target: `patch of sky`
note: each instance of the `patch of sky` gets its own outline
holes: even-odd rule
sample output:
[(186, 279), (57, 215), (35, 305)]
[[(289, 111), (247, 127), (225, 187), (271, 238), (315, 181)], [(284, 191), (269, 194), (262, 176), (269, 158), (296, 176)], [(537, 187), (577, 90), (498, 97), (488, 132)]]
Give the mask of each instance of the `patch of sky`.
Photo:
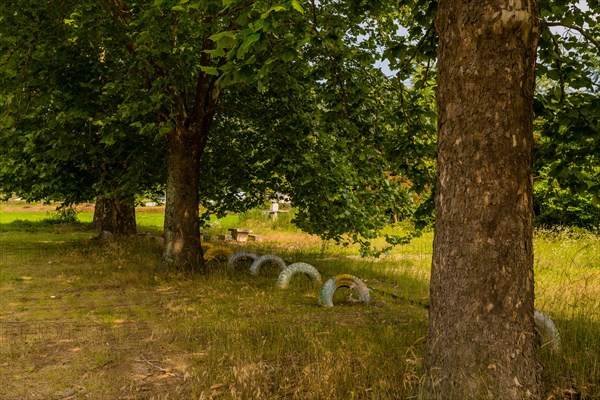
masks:
[[(379, 69), (388, 77), (395, 77), (400, 70), (390, 68), (390, 61), (383, 56), (385, 49), (383, 46), (377, 44), (376, 49), (377, 56), (374, 66)], [(360, 27), (364, 34), (360, 34), (353, 38), (352, 43), (358, 46), (368, 43), (371, 37), (369, 31), (373, 31), (375, 26), (377, 25), (377, 21), (371, 19), (367, 19), (360, 24)], [(408, 29), (398, 24), (395, 34), (396, 37), (403, 37), (408, 35)]]

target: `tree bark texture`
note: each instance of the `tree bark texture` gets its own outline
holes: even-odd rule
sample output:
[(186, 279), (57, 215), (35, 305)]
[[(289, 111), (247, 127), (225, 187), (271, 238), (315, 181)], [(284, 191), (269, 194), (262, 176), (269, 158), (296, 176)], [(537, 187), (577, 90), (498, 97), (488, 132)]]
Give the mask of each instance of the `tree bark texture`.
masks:
[(486, 0), (478, 2), (459, 0), (440, 0), (436, 18), (436, 28), (439, 35), (438, 56), (438, 168), (434, 249), (431, 277), (429, 328), (425, 361), (431, 398), (450, 399), (537, 399), (541, 397), (539, 366), (536, 360), (534, 328), (534, 289), (532, 235), (532, 130), (535, 63), (539, 31), (539, 9), (537, 0)]
[[(216, 105), (219, 98), (220, 89), (216, 84), (217, 78), (200, 71), (197, 78), (193, 106), (189, 110), (184, 100), (175, 86), (170, 85), (168, 90), (173, 99), (177, 113), (175, 129), (167, 135), (167, 186), (164, 231), (165, 250), (163, 256), (163, 262), (167, 267), (174, 266), (188, 271), (203, 270), (205, 266), (200, 242), (199, 219), (199, 181), (201, 176), (200, 159), (206, 146), (214, 118)], [(202, 52), (200, 58), (200, 66), (211, 66), (211, 57), (207, 52)], [(212, 49), (212, 42), (207, 36), (203, 42), (204, 49)]]
[(167, 186), (164, 231), (165, 250), (163, 256), (164, 264), (190, 271), (199, 270), (204, 266), (200, 243), (199, 220), (199, 197), (200, 157), (206, 144), (212, 118), (198, 127), (191, 129), (179, 124), (177, 128), (167, 136)]
[(136, 226), (135, 209), (135, 205), (133, 197), (129, 199), (116, 199), (102, 196), (98, 196), (96, 201), (93, 220), (94, 225), (99, 232), (107, 231), (117, 235), (129, 235), (136, 234), (137, 230)]

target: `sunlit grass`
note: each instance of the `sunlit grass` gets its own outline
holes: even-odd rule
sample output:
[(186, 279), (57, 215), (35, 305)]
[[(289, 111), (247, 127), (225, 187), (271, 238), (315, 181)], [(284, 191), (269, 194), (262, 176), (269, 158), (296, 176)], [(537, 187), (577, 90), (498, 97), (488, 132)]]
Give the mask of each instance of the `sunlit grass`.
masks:
[(579, 398), (600, 399), (600, 324), (600, 237), (584, 232), (572, 232), (568, 230), (537, 231), (535, 243), (536, 307), (551, 316), (559, 330), (561, 337), (561, 351), (555, 354), (546, 348), (541, 349), (540, 356), (544, 369), (544, 377), (556, 398), (569, 398), (568, 393), (580, 393)]
[[(49, 264), (34, 258), (26, 265), (19, 262), (2, 264), (2, 294), (6, 300), (0, 308), (0, 322), (20, 322), (32, 332), (5, 332), (0, 343), (6, 364), (1, 373), (9, 390), (18, 397), (27, 398), (33, 393), (49, 397), (61, 388), (79, 385), (89, 391), (103, 386), (97, 380), (110, 379), (110, 384), (102, 388), (105, 398), (114, 398), (149, 384), (156, 393), (161, 393), (161, 384), (170, 382), (180, 387), (185, 398), (209, 397), (218, 394), (227, 398), (269, 398), (283, 396), (294, 398), (350, 398), (354, 395), (363, 398), (406, 398), (411, 392), (412, 381), (419, 375), (417, 358), (425, 328), (426, 308), (390, 295), (378, 296), (370, 307), (341, 301), (337, 308), (330, 310), (317, 306), (315, 290), (307, 279), (298, 276), (287, 290), (275, 289), (276, 269), (264, 268), (258, 276), (251, 276), (245, 268), (229, 269), (222, 263), (214, 264), (212, 273), (207, 276), (176, 275), (161, 270), (158, 262), (160, 250), (139, 239), (129, 243), (100, 246), (90, 243), (69, 253)], [(63, 351), (70, 370), (59, 370), (36, 358), (49, 352), (49, 348), (63, 333), (68, 337), (57, 350)], [(363, 275), (370, 284), (384, 286), (374, 272)], [(325, 262), (319, 267), (332, 273), (344, 266)], [(351, 260), (348, 271), (361, 274), (360, 263)], [(54, 328), (63, 325), (67, 331), (58, 334)], [(25, 387), (33, 380), (31, 387), (38, 392), (26, 392)], [(402, 287), (389, 287), (390, 292), (399, 292)], [(424, 290), (425, 284), (407, 284)], [(99, 344), (98, 339), (105, 341), (110, 350)], [(105, 374), (91, 375), (97, 368)], [(26, 325), (39, 320), (38, 326)]]
[[(279, 269), (266, 265), (256, 277), (248, 273), (249, 262), (230, 269), (215, 257), (206, 276), (163, 271), (160, 264), (161, 248), (143, 237), (101, 244), (89, 239), (97, 234), (86, 224), (52, 225), (41, 222), (3, 222), (0, 226), (0, 371), (0, 399), (66, 398), (79, 395), (91, 398), (141, 398), (150, 392), (154, 398), (197, 398), (399, 399), (418, 398), (423, 373), (421, 364), (427, 324), (428, 290), (432, 232), (379, 258), (359, 258), (357, 248), (338, 246), (292, 229), (268, 227), (271, 222), (230, 216), (209, 228), (209, 233), (226, 232), (229, 227), (249, 228), (263, 234), (263, 242), (240, 243), (209, 243), (214, 247), (254, 251), (259, 254), (276, 253), (288, 263), (306, 261), (318, 269), (324, 280), (341, 273), (351, 273), (364, 280), (371, 291), (373, 302), (367, 306), (356, 302), (351, 290), (340, 290), (334, 299), (334, 309), (317, 306), (317, 292), (307, 276), (295, 276), (286, 291), (275, 287)], [(599, 237), (587, 234), (537, 232), (535, 239), (536, 307), (549, 315), (559, 328), (563, 347), (557, 354), (546, 347), (539, 349), (544, 381), (554, 399), (600, 399), (600, 275)], [(158, 231), (162, 225), (161, 213), (137, 213), (140, 230)]]

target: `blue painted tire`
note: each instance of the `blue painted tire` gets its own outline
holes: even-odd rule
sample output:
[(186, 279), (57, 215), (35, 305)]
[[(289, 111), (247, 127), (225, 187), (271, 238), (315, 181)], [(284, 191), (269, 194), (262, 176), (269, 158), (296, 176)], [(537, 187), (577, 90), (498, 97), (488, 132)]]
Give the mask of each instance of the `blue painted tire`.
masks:
[(559, 351), (561, 346), (561, 341), (559, 332), (557, 328), (551, 318), (546, 314), (538, 310), (534, 310), (534, 316), (535, 326), (541, 340), (541, 346), (549, 346), (553, 352)]
[(277, 281), (277, 286), (283, 289), (287, 288), (291, 279), (295, 274), (302, 273), (306, 274), (311, 280), (315, 284), (321, 284), (322, 282), (321, 276), (317, 269), (313, 266), (309, 264), (300, 262), (298, 263), (291, 264), (284, 268), (280, 274)]
[(249, 259), (253, 261), (257, 259), (258, 257), (255, 253), (244, 251), (236, 251), (229, 259), (227, 265), (228, 268), (233, 268), (237, 262), (243, 259)]
[(333, 296), (336, 290), (341, 287), (347, 287), (355, 291), (358, 296), (360, 301), (366, 304), (370, 303), (371, 299), (369, 290), (363, 281), (353, 275), (345, 274), (341, 274), (329, 279), (322, 287), (319, 297), (319, 304), (323, 305), (326, 307), (333, 307)]
[(255, 259), (250, 268), (250, 272), (254, 275), (258, 274), (261, 266), (266, 263), (273, 263), (277, 264), (280, 268), (282, 270), (286, 268), (285, 262), (279, 257), (275, 255), (264, 255)]

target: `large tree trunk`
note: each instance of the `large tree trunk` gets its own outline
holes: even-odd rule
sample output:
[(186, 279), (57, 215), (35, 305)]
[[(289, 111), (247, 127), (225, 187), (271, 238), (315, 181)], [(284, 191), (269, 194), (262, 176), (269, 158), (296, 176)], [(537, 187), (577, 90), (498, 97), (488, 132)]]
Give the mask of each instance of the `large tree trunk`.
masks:
[(131, 235), (136, 233), (135, 203), (133, 197), (129, 199), (116, 199), (102, 196), (98, 196), (96, 201), (93, 220), (95, 228), (100, 232), (107, 231), (117, 235)]
[(430, 397), (448, 399), (538, 399), (541, 395), (539, 367), (535, 356), (533, 255), (532, 244), (532, 113), (536, 51), (539, 34), (539, 14), (537, 0), (512, 0), (469, 2), (458, 0), (440, 0), (435, 24), (439, 35), (438, 58), (438, 104), (439, 116), (438, 171), (434, 249), (431, 277), (429, 329), (425, 364), (428, 372)]
[(163, 256), (163, 261), (166, 266), (173, 266), (190, 271), (202, 270), (204, 266), (202, 251), (200, 244), (199, 217), (199, 196), (200, 158), (206, 144), (211, 123), (213, 117), (207, 117), (200, 125), (189, 128), (178, 124), (177, 129), (167, 135), (167, 186), (164, 231), (165, 250)]

